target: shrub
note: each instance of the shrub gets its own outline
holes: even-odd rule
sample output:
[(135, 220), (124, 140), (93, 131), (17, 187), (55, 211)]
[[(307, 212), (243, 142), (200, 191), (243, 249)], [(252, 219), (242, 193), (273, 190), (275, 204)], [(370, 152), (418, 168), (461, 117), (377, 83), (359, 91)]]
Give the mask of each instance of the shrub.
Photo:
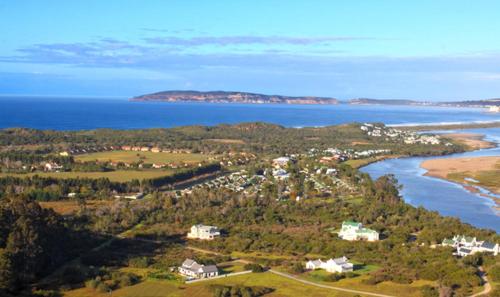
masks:
[(429, 285), (425, 285), (421, 287), (421, 292), (423, 297), (439, 297), (439, 293), (437, 289), (436, 288)]
[(335, 282), (345, 278), (345, 274), (335, 273), (333, 273), (329, 275), (325, 278), (325, 281)]
[(140, 268), (147, 268), (151, 263), (151, 262), (150, 258), (146, 257), (135, 257), (137, 258), (133, 258), (129, 259), (128, 264), (129, 267)]
[(106, 293), (110, 291), (111, 289), (107, 284), (103, 282), (99, 282), (96, 288), (97, 291), (101, 293)]
[(87, 288), (96, 289), (97, 286), (99, 282), (97, 280), (93, 279), (88, 281), (87, 282), (86, 280), (85, 285)]
[(247, 263), (249, 264), (245, 264), (244, 267), (245, 270), (250, 270), (255, 273), (260, 273), (265, 271), (265, 270), (261, 265), (253, 263)]
[(297, 262), (296, 262), (292, 264), (291, 268), (291, 272), (296, 273), (302, 273), (304, 272), (304, 268), (302, 264), (303, 263)]

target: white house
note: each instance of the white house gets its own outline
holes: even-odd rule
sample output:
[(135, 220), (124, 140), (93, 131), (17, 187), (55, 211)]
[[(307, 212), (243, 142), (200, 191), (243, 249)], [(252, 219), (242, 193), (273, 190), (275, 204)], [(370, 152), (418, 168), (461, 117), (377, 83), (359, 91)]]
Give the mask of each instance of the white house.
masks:
[(63, 166), (58, 164), (54, 162), (49, 162), (45, 164), (44, 167), (46, 171), (58, 171), (63, 169)]
[(357, 222), (351, 221), (343, 221), (341, 230), (339, 233), (339, 237), (345, 240), (354, 241), (360, 240), (373, 241), (379, 241), (379, 233), (374, 230), (367, 228), (362, 227), (362, 224)]
[(125, 199), (135, 200), (142, 199), (144, 197), (144, 193), (129, 193), (131, 194), (117, 195), (113, 196), (118, 199), (122, 198)]
[(290, 162), (290, 158), (288, 157), (281, 157), (273, 159), (273, 165), (276, 167), (282, 167), (286, 166)]
[(192, 226), (190, 231), (187, 235), (188, 238), (193, 239), (198, 239), (211, 240), (218, 236), (220, 236), (220, 231), (218, 227), (214, 226), (210, 226), (199, 224)]
[(312, 270), (319, 269), (323, 269), (327, 271), (327, 272), (334, 273), (336, 272), (341, 273), (354, 271), (353, 270), (354, 265), (348, 261), (348, 260), (344, 255), (343, 257), (334, 259), (330, 259), (324, 262), (320, 259), (316, 260), (311, 260), (306, 263), (306, 269)]
[(457, 250), (454, 254), (462, 257), (466, 256), (471, 255), (478, 252), (484, 252), (493, 253), (496, 257), (500, 252), (500, 247), (498, 243), (494, 243), (486, 241), (481, 241), (474, 237), (460, 235), (456, 235), (451, 239), (444, 239), (441, 246), (449, 246), (454, 248)]
[(218, 275), (218, 269), (216, 265), (206, 265), (199, 264), (195, 261), (191, 259), (186, 259), (178, 269), (179, 273), (186, 276), (196, 278), (207, 278), (214, 277)]

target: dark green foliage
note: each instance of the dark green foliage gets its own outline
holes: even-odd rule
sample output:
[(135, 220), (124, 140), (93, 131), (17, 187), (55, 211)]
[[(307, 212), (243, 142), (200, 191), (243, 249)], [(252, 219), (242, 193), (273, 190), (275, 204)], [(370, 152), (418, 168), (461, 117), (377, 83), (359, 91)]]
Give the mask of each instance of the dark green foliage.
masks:
[(134, 257), (136, 258), (132, 258), (128, 261), (128, 265), (129, 267), (140, 268), (147, 268), (151, 263), (151, 259), (148, 257)]
[(422, 285), (421, 292), (423, 297), (439, 297), (439, 291), (434, 287), (427, 285), (423, 286)]
[(244, 286), (234, 286), (214, 285), (210, 285), (213, 292), (213, 297), (256, 297), (263, 296), (274, 291), (274, 289), (266, 287), (262, 287), (254, 286), (250, 287)]
[(250, 270), (255, 273), (265, 272), (264, 271), (266, 270), (261, 265), (254, 263), (248, 263), (250, 264), (245, 264), (244, 267), (245, 270)]

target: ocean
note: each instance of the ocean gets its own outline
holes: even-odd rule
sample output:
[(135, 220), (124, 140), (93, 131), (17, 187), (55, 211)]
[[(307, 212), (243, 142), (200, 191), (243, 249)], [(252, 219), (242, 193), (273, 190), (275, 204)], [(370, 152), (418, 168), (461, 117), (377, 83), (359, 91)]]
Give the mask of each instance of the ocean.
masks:
[(206, 125), (229, 124), (244, 122), (267, 122), (290, 127), (322, 126), (356, 122), (381, 122), (391, 125), (496, 121), (500, 121), (500, 115), (486, 112), (482, 109), (431, 107), (357, 105), (342, 104), (338, 105), (299, 105), (187, 103), (143, 102), (130, 102), (125, 99), (71, 98), (26, 97), (0, 97), (0, 128), (15, 127), (62, 130), (78, 130), (102, 128), (125, 129), (155, 128), (191, 125)]

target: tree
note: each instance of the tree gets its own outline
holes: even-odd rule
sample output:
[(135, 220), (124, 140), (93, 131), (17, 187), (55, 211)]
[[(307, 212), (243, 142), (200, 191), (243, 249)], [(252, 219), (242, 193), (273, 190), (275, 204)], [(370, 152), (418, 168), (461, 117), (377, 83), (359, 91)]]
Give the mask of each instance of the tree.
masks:
[(14, 282), (14, 278), (12, 269), (12, 265), (11, 260), (8, 253), (5, 250), (1, 249), (0, 252), (0, 292), (11, 291), (13, 291)]

